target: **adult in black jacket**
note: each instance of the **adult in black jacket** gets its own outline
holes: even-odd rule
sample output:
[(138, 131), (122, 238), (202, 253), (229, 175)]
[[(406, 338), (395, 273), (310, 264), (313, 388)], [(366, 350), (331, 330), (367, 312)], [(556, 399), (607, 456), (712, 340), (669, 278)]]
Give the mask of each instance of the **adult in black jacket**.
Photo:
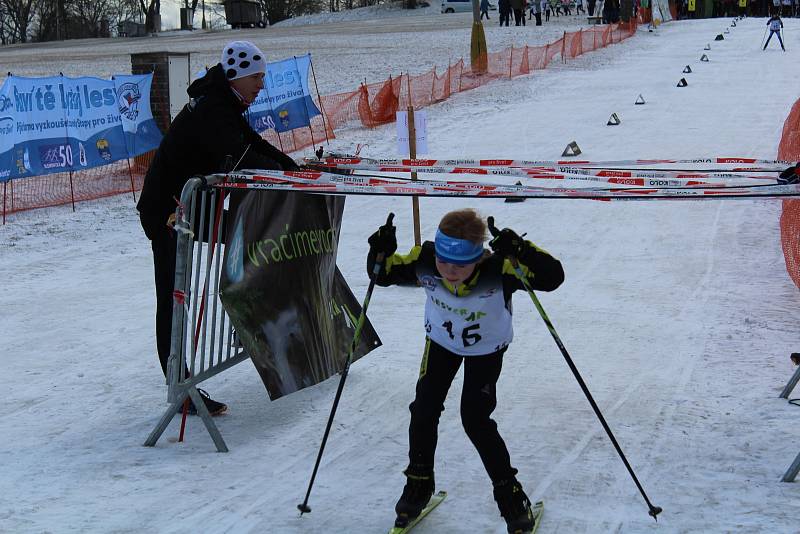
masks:
[[(145, 234), (151, 241), (154, 263), (157, 305), (156, 314), (156, 329), (157, 349), (162, 369), (166, 377), (170, 347), (176, 252), (176, 236), (168, 221), (174, 212), (183, 187), (192, 176), (230, 171), (224, 167), (228, 161), (240, 168), (252, 168), (282, 170), (299, 170), (294, 160), (267, 142), (253, 130), (243, 115), (263, 87), (266, 63), (262, 52), (253, 43), (235, 40), (224, 47), (220, 63), (209, 70), (204, 77), (192, 82), (187, 91), (191, 100), (176, 117), (162, 141), (146, 175), (137, 207)], [(223, 412), (228, 407), (205, 396), (205, 404), (213, 416)]]

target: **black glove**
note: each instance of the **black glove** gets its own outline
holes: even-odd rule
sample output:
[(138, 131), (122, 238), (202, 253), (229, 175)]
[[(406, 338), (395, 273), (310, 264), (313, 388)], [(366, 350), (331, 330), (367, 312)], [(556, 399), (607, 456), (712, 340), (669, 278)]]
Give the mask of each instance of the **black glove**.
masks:
[(493, 252), (504, 257), (511, 257), (520, 258), (526, 247), (524, 239), (512, 230), (508, 228), (505, 228), (494, 235), (493, 239), (488, 243)]
[(788, 168), (781, 172), (778, 179), (778, 183), (783, 185), (788, 184), (795, 184), (800, 182), (800, 162), (796, 165)]
[(368, 242), (370, 246), (370, 250), (376, 254), (382, 253), (386, 256), (390, 256), (397, 250), (396, 229), (391, 220), (393, 216), (391, 213), (389, 218), (385, 224), (369, 237)]

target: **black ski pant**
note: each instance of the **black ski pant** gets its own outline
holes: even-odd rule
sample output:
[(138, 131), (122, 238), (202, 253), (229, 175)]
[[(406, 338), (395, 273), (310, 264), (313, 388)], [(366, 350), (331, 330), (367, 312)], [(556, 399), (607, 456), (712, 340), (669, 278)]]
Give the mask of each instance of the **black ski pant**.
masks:
[(150, 240), (153, 256), (156, 296), (156, 343), (159, 360), (166, 378), (167, 373), (167, 363), (170, 352), (171, 339), (172, 316), (177, 240), (175, 231), (168, 227), (166, 218), (160, 216), (140, 213), (140, 221), (146, 235)]
[(500, 26), (509, 26), (510, 16), (511, 12), (510, 8), (507, 9), (500, 12)]
[(460, 356), (427, 339), (416, 389), (416, 397), (409, 407), (411, 414), (411, 421), (409, 429), (409, 459), (411, 463), (433, 466), (438, 437), (438, 423), (444, 408), (444, 402), (452, 382), (463, 361), (464, 365), (464, 379), (460, 407), (462, 425), (467, 435), (477, 450), (487, 472), (493, 483), (513, 477), (518, 471), (511, 466), (509, 453), (491, 415), (496, 406), (496, 384), (501, 371), (504, 349), (491, 354), (479, 356)]
[[(166, 224), (168, 215), (144, 213), (140, 213), (140, 222), (147, 237), (151, 242), (153, 256), (156, 297), (156, 341), (158, 357), (165, 376), (167, 376), (167, 364), (171, 349), (171, 343), (174, 281), (177, 250), (177, 233)], [(200, 202), (199, 195), (195, 209), (195, 219), (192, 229), (195, 241), (211, 242), (209, 229), (200, 227), (199, 220), (209, 221), (213, 210), (220, 209), (209, 202), (206, 207), (206, 215), (200, 216)], [(222, 210), (220, 216), (219, 227), (221, 244), (225, 243), (228, 210)], [(231, 194), (230, 203), (231, 209), (235, 209), (240, 203), (246, 193)], [(185, 367), (185, 376), (189, 376), (189, 369)], [(185, 295), (187, 303), (191, 296)]]
[(781, 48), (785, 51), (785, 49), (781, 36), (780, 31), (778, 31), (770, 30), (770, 33), (764, 45), (763, 49), (766, 49), (773, 35), (776, 35), (780, 43)]

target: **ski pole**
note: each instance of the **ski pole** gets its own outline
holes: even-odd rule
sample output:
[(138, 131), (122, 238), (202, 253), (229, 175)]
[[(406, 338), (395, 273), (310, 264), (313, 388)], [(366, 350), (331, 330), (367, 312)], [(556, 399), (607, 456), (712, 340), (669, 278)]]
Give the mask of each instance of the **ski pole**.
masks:
[[(579, 372), (563, 343), (521, 269), (518, 260), (514, 257), (509, 257), (516, 274), (528, 293), (555, 342), (559, 348), (567, 363), (615, 448), (646, 503), (649, 509), (649, 513), (657, 522), (657, 515), (662, 512), (662, 508), (652, 504), (640, 483), (622, 450)], [(495, 227), (493, 217), (488, 217), (488, 225), (491, 235), (497, 237), (501, 232)]]
[(759, 49), (763, 49), (764, 47), (764, 40), (765, 40), (768, 28), (765, 28), (764, 33), (762, 36), (762, 40)]
[[(361, 309), (348, 355), (341, 373), (341, 377), (331, 410), (312, 474), (306, 494), (303, 503), (297, 505), (301, 517), (303, 513), (310, 513), (311, 509), (308, 505), (309, 497), (316, 477), (323, 453), (348, 373), (349, 369), (354, 353), (359, 342), (362, 329), (365, 322), (367, 309), (376, 283), (377, 278), (384, 261), (384, 253), (378, 253), (375, 262), (370, 278), (370, 282)], [(390, 213), (387, 219), (386, 225), (391, 225), (394, 215)]]

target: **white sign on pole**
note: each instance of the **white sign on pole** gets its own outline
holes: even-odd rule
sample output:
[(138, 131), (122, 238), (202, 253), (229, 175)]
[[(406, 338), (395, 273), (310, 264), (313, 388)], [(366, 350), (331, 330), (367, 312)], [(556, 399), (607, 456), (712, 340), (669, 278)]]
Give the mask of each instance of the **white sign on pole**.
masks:
[[(410, 154), (408, 114), (406, 111), (398, 111), (396, 114), (397, 134), (398, 142), (397, 149), (399, 154), (405, 155)], [(427, 135), (427, 119), (425, 111), (414, 111), (414, 120), (416, 135), (416, 155), (424, 154), (428, 154)]]

